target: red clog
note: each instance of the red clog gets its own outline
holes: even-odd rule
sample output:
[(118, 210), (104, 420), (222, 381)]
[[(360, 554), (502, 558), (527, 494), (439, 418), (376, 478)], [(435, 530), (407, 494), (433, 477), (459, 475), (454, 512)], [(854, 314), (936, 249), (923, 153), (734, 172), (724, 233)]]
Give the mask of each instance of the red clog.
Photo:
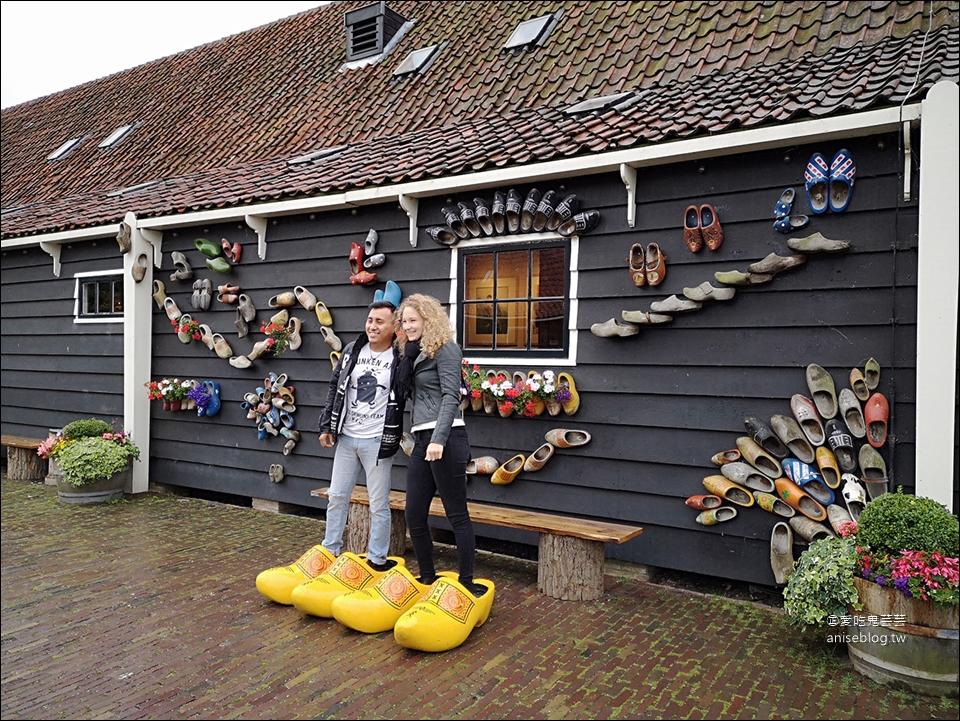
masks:
[(722, 243), (723, 239), (723, 232), (716, 212), (711, 205), (701, 205), (699, 211), (702, 237), (707, 247), (712, 251), (718, 250)]
[[(352, 275), (356, 275), (361, 274), (363, 258), (363, 247), (360, 243), (353, 242), (351, 245), (351, 249), (349, 258)], [(354, 282), (352, 278), (350, 282)]]
[(703, 238), (701, 224), (700, 212), (697, 206), (691, 205), (686, 210), (684, 216), (684, 241), (688, 248), (693, 253), (697, 253), (703, 248)]
[(377, 274), (365, 270), (358, 273), (356, 273), (350, 276), (350, 280), (351, 284), (357, 284), (368, 285), (377, 282)]
[(714, 509), (720, 507), (722, 500), (719, 496), (711, 494), (693, 495), (685, 500), (685, 504), (692, 508), (702, 511)]
[(864, 416), (867, 428), (867, 440), (872, 447), (878, 448), (884, 445), (887, 434), (889, 411), (888, 400), (881, 393), (874, 393), (867, 402), (864, 411)]

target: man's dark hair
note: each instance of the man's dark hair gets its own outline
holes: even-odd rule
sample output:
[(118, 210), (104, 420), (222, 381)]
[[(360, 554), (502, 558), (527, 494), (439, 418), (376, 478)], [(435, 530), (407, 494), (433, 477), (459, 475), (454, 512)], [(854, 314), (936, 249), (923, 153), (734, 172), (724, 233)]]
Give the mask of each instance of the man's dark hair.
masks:
[(387, 308), (392, 311), (396, 310), (396, 306), (389, 301), (385, 300), (379, 300), (375, 301), (368, 306), (368, 312), (375, 309), (383, 308)]

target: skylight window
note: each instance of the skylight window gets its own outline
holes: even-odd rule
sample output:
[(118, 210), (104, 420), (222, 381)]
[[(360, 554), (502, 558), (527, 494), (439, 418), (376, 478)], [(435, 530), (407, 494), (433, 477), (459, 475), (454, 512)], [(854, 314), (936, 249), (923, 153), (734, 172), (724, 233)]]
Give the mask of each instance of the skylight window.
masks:
[(118, 197), (127, 196), (155, 186), (160, 184), (161, 181), (157, 180), (149, 181), (135, 185), (126, 187), (118, 191), (114, 191), (106, 194), (109, 197)]
[(62, 144), (59, 148), (49, 155), (47, 156), (47, 160), (58, 160), (64, 156), (77, 146), (85, 139), (81, 136), (72, 139)]
[(123, 138), (135, 127), (134, 124), (127, 124), (119, 127), (99, 144), (98, 148), (102, 149), (110, 147), (116, 144)]
[(339, 145), (333, 147), (325, 148), (300, 156), (291, 159), (287, 161), (288, 166), (303, 164), (316, 161), (327, 158), (332, 158), (342, 153), (348, 146), (346, 145)]
[(437, 57), (441, 49), (441, 45), (434, 45), (413, 51), (397, 66), (393, 73), (393, 77), (403, 76), (412, 74), (425, 72)]
[(531, 49), (544, 43), (560, 18), (563, 11), (559, 9), (556, 13), (552, 13), (520, 23), (513, 32), (503, 48), (506, 50), (516, 50)]

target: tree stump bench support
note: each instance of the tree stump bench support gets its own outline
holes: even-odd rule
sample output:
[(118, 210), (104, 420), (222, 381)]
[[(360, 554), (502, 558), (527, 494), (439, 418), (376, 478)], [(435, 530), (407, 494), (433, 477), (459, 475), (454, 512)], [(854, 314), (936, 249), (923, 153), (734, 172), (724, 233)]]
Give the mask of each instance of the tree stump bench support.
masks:
[(44, 440), (33, 438), (9, 435), (2, 435), (2, 445), (7, 448), (7, 476), (9, 480), (41, 480), (47, 475), (47, 460), (39, 457), (36, 451)]
[[(476, 523), (539, 532), (538, 590), (548, 596), (562, 600), (595, 600), (603, 595), (605, 542), (623, 543), (642, 534), (642, 527), (586, 519), (574, 518), (534, 511), (468, 502), (470, 518)], [(364, 554), (369, 536), (369, 498), (365, 487), (357, 486), (352, 494), (348, 514), (348, 526), (344, 547), (352, 552)], [(405, 511), (405, 493), (391, 490), (390, 501), (392, 521), (390, 554), (399, 555), (405, 551), (406, 528)], [(434, 497), (429, 514), (440, 517), (445, 515), (441, 500)], [(327, 497), (327, 487), (311, 491), (312, 496)], [(394, 546), (398, 534), (403, 541)]]

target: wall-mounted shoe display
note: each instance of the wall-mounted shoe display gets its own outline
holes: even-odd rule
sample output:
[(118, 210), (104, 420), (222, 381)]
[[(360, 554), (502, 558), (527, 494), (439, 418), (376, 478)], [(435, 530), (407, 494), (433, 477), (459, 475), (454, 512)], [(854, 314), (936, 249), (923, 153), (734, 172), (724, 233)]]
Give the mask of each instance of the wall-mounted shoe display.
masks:
[(541, 200), (541, 192), (536, 188), (532, 188), (528, 193), (521, 208), (520, 229), (521, 232), (529, 232), (533, 230), (533, 224), (536, 213)]
[(507, 226), (506, 215), (506, 195), (501, 191), (495, 191), (491, 208), (491, 219), (493, 224), (494, 230), (496, 234), (504, 234)]
[(696, 517), (695, 521), (700, 524), (705, 526), (714, 525), (718, 523), (733, 520), (737, 515), (737, 509), (729, 506), (722, 506), (718, 508), (706, 510), (702, 512)]
[(825, 424), (825, 432), (827, 445), (835, 456), (841, 470), (845, 472), (850, 472), (854, 470), (855, 466), (854, 445), (852, 436), (844, 425), (838, 419), (832, 419)]
[(795, 516), (789, 519), (788, 523), (798, 535), (808, 541), (808, 543), (827, 538), (836, 537), (831, 528), (823, 523), (813, 521), (812, 519), (802, 516)]
[(578, 213), (558, 227), (557, 231), (561, 236), (566, 237), (578, 236), (591, 231), (599, 225), (600, 215), (599, 211), (593, 210)]
[(196, 249), (209, 258), (214, 258), (219, 257), (222, 255), (220, 246), (213, 242), (203, 238), (198, 238), (193, 242)]
[(598, 337), (624, 337), (636, 335), (639, 331), (639, 325), (632, 323), (625, 323), (615, 318), (611, 318), (604, 322), (592, 324), (590, 329), (592, 334)]
[(147, 255), (145, 253), (141, 253), (136, 258), (131, 268), (131, 275), (136, 283), (142, 282), (145, 278), (149, 263)]
[(784, 217), (790, 214), (792, 209), (793, 203), (795, 199), (795, 190), (791, 186), (783, 191), (774, 209), (774, 217), (777, 219)]
[(819, 232), (803, 238), (790, 238), (787, 242), (788, 247), (796, 251), (803, 253), (832, 253), (843, 252), (849, 249), (851, 244), (850, 241), (828, 239)]
[(697, 253), (703, 248), (703, 239), (699, 207), (692, 205), (686, 208), (684, 215), (684, 231), (683, 236), (685, 244), (690, 252)]
[(793, 571), (795, 562), (793, 554), (793, 530), (786, 522), (777, 522), (771, 532), (770, 551), (771, 567), (773, 571), (775, 580), (778, 585), (785, 585)]
[(555, 207), (559, 199), (555, 191), (549, 190), (542, 197), (536, 209), (533, 219), (532, 227), (535, 232), (541, 232), (546, 229), (548, 223), (555, 212)]
[(685, 504), (690, 507), (700, 511), (719, 508), (722, 502), (721, 497), (711, 494), (699, 494), (687, 498)]
[(496, 232), (492, 218), (490, 207), (483, 198), (477, 197), (473, 199), (474, 205), (474, 213), (477, 221), (483, 232), (486, 236), (493, 236)]
[(662, 301), (652, 302), (650, 308), (651, 312), (667, 314), (689, 312), (699, 310), (703, 307), (703, 303), (685, 298), (680, 298), (676, 295), (672, 295)]
[(827, 420), (836, 416), (838, 409), (837, 396), (833, 379), (829, 372), (817, 364), (809, 364), (806, 369), (806, 383), (821, 419)]
[(643, 287), (646, 283), (645, 258), (645, 251), (643, 245), (639, 243), (635, 243), (631, 247), (627, 260), (632, 281), (636, 287)]
[(363, 245), (364, 252), (366, 256), (370, 256), (374, 254), (379, 237), (377, 231), (371, 228), (368, 232)]
[(571, 193), (564, 197), (562, 201), (557, 204), (553, 214), (548, 221), (546, 227), (548, 231), (556, 231), (560, 226), (568, 221), (576, 215), (579, 209), (579, 200), (576, 194)]
[(786, 234), (806, 227), (809, 223), (809, 217), (801, 214), (794, 214), (778, 219), (773, 226), (778, 232)]
[(707, 248), (712, 251), (718, 250), (722, 243), (724, 236), (717, 212), (710, 204), (700, 205), (699, 211), (703, 241)]
[(458, 203), (459, 212), (459, 216), (464, 226), (472, 237), (479, 237), (482, 233), (482, 229), (475, 216), (474, 207), (464, 202)]
[(526, 459), (523, 454), (516, 454), (504, 463), (492, 474), (490, 482), (495, 485), (507, 485), (513, 482), (518, 474), (523, 470)]
[(884, 445), (886, 441), (889, 412), (889, 405), (885, 396), (879, 393), (874, 393), (865, 404), (864, 415), (866, 426), (866, 437), (869, 444), (875, 448), (879, 448)]
[(192, 279), (193, 275), (193, 269), (183, 253), (179, 251), (174, 251), (170, 254), (176, 269), (170, 276), (170, 281), (183, 281)]
[(775, 275), (791, 268), (799, 266), (806, 262), (806, 256), (801, 254), (786, 256), (780, 256), (775, 253), (771, 253), (763, 259), (748, 266), (748, 272)]
[(865, 420), (863, 414), (859, 401), (854, 391), (849, 388), (845, 388), (840, 391), (838, 402), (839, 408), (839, 413), (848, 429), (852, 435), (858, 438), (864, 438), (866, 434)]
[(856, 172), (856, 166), (848, 150), (840, 148), (834, 156), (830, 164), (828, 203), (830, 210), (836, 213), (843, 212), (849, 205), (852, 195)]
[(242, 247), (240, 243), (236, 242), (232, 244), (225, 238), (221, 238), (221, 247), (224, 255), (230, 262), (234, 264), (238, 263), (242, 254)]
[(828, 181), (830, 169), (825, 158), (821, 153), (817, 152), (812, 155), (806, 166), (804, 174), (805, 188), (811, 212), (816, 215), (825, 213), (828, 208)]
[(646, 282), (651, 287), (659, 285), (665, 279), (666, 271), (665, 261), (666, 257), (657, 243), (650, 243), (645, 252), (644, 262), (646, 274)]
[(448, 207), (444, 207), (441, 211), (449, 229), (456, 234), (459, 239), (464, 239), (470, 236), (470, 233), (464, 224), (459, 214), (459, 208)]

